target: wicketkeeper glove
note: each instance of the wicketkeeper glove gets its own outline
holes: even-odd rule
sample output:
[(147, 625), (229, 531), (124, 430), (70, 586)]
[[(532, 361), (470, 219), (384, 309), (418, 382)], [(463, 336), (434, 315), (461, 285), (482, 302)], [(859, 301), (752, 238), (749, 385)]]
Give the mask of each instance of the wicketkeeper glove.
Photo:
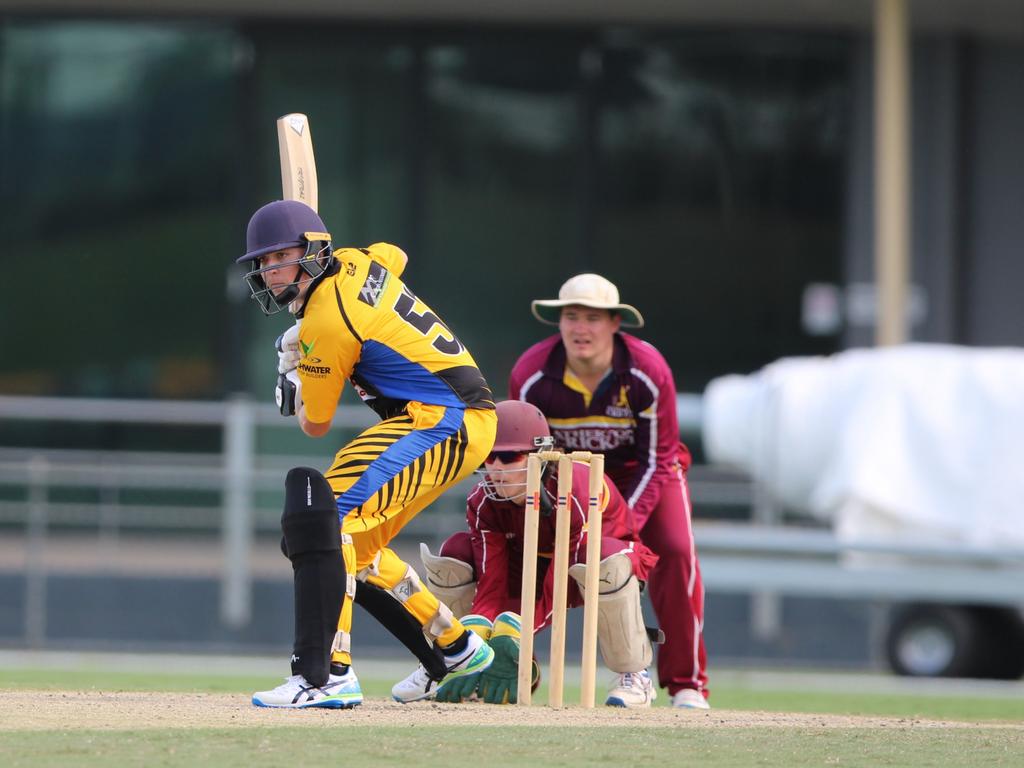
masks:
[(486, 703), (497, 704), (516, 703), (518, 693), (518, 668), (520, 647), (521, 625), (520, 616), (512, 612), (505, 612), (496, 617), (489, 642), (495, 653), (494, 661), (481, 675), (479, 690), (480, 695)]
[(282, 416), (294, 416), (301, 406), (301, 383), (296, 370), (285, 373), (279, 374), (275, 391), (275, 400)]
[[(479, 672), (442, 681), (435, 695), (435, 700), (440, 702), (457, 703), (474, 699), (481, 679), (481, 674)], [(492, 629), (492, 623), (485, 617), (478, 614), (470, 614), (460, 619), (461, 623), (469, 630), (481, 637), (485, 642), (489, 639)]]
[(276, 339), (275, 346), (279, 356), (278, 369), (279, 374), (284, 374), (296, 369), (301, 359), (301, 354), (299, 350), (299, 331), (301, 324), (301, 320), (297, 320), (295, 324)]

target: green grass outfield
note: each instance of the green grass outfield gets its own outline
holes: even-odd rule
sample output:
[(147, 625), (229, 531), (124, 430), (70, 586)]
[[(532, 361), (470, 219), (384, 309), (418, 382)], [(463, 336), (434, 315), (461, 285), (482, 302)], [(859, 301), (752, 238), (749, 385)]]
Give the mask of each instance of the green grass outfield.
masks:
[[(938, 681), (911, 681), (880, 677), (724, 671), (714, 676), (713, 705), (719, 710), (754, 710), (891, 717), (895, 719), (880, 727), (673, 727), (553, 728), (530, 726), (453, 726), (439, 721), (436, 726), (402, 724), (332, 729), (287, 726), (126, 730), (90, 730), (59, 727), (41, 731), (11, 731), (0, 722), (0, 763), (4, 766), (257, 766), (323, 765), (362, 766), (452, 766), (485, 762), (492, 765), (629, 766), (650, 764), (710, 766), (1024, 766), (1024, 686)], [(158, 661), (145, 668), (112, 669), (110, 663), (86, 662), (58, 655), (49, 657), (44, 667), (0, 662), (0, 696), (4, 690), (140, 691), (237, 694), (244, 703), (253, 691), (277, 684), (260, 666), (255, 675), (227, 665), (226, 671), (194, 670)], [(367, 698), (387, 698), (398, 666), (367, 665), (361, 679)], [(962, 721), (966, 725), (931, 728), (903, 727), (903, 721), (921, 718)], [(567, 687), (567, 702), (578, 694), (572, 685)], [(547, 700), (543, 687), (535, 701)]]

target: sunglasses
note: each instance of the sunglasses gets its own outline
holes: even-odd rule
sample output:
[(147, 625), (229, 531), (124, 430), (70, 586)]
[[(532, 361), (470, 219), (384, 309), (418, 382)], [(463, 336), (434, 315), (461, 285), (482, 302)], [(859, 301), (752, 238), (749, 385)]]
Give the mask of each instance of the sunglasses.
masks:
[(486, 463), (494, 463), (498, 461), (504, 464), (508, 464), (516, 462), (527, 456), (528, 452), (518, 451), (507, 450), (503, 451), (492, 451), (486, 459)]

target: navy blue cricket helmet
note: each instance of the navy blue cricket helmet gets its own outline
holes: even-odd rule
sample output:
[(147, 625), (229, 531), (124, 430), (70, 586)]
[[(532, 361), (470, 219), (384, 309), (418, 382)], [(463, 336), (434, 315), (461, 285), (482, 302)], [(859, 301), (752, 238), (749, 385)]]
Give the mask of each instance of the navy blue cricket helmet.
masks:
[[(299, 201), (279, 200), (263, 206), (254, 213), (248, 224), (246, 236), (247, 252), (235, 261), (240, 264), (249, 263), (252, 267), (244, 277), (252, 292), (252, 297), (266, 314), (270, 315), (287, 308), (299, 295), (300, 283), (305, 276), (317, 278), (334, 263), (331, 237), (319, 215), (307, 205)], [(265, 283), (263, 274), (269, 270), (294, 265), (300, 265), (295, 280), (274, 293)], [(259, 260), (262, 256), (291, 247), (304, 247), (304, 254), (297, 259), (261, 268)]]

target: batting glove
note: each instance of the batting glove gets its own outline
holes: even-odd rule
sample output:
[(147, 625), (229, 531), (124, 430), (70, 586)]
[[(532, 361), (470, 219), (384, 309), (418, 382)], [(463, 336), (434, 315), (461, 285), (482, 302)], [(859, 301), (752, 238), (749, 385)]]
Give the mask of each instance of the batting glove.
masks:
[(294, 416), (301, 406), (301, 382), (296, 371), (292, 370), (286, 373), (279, 374), (275, 391), (275, 399), (281, 416)]
[(285, 374), (296, 369), (301, 359), (301, 354), (299, 348), (299, 331), (302, 320), (298, 320), (286, 332), (278, 337), (275, 343), (279, 358), (278, 369), (279, 374)]

